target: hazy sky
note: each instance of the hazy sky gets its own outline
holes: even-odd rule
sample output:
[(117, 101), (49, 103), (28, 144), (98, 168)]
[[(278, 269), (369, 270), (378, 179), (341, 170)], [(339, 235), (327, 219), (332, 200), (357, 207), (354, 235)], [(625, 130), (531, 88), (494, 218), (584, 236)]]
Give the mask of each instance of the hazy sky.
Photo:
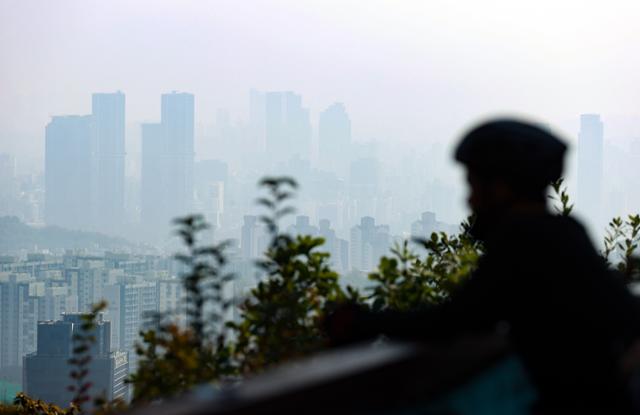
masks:
[(176, 89), (195, 93), (197, 124), (213, 123), (216, 108), (227, 107), (234, 118), (246, 118), (249, 87), (265, 90), (293, 90), (301, 93), (316, 125), (318, 112), (337, 100), (344, 102), (351, 116), (355, 139), (406, 140), (416, 144), (430, 140), (452, 141), (461, 128), (482, 117), (497, 113), (527, 113), (560, 127), (567, 135), (576, 134), (579, 113), (596, 112), (603, 114), (608, 138), (640, 136), (640, 29), (640, 2), (636, 1), (427, 1), (327, 1), (281, 1), (41, 0), (0, 0), (0, 151), (41, 157), (45, 126), (51, 115), (89, 113), (91, 92), (122, 90), (127, 94), (127, 124), (159, 119), (159, 94)]

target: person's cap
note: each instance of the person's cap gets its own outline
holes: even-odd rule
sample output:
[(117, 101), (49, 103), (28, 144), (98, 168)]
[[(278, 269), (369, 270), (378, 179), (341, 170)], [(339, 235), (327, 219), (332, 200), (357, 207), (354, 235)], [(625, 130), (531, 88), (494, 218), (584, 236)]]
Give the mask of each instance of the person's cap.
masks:
[(515, 120), (504, 119), (490, 121), (475, 127), (463, 137), (455, 152), (455, 159), (477, 174), (486, 178), (500, 178), (518, 186), (522, 186), (524, 190), (542, 190), (552, 182), (558, 180), (562, 175), (566, 145), (555, 136), (545, 129), (533, 124)]

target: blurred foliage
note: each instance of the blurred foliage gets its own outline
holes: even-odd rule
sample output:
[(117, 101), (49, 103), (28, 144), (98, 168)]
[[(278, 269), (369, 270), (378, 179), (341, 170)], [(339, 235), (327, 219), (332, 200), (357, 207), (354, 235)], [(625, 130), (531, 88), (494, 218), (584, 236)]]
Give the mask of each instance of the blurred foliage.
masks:
[(186, 246), (187, 252), (174, 256), (187, 270), (182, 276), (186, 297), (186, 328), (176, 323), (170, 314), (155, 316), (152, 327), (141, 332), (142, 342), (136, 345), (136, 352), (139, 358), (137, 372), (131, 375), (129, 381), (133, 386), (133, 403), (146, 402), (174, 396), (190, 389), (195, 385), (222, 378), (235, 372), (230, 359), (230, 351), (225, 333), (224, 315), (231, 303), (224, 298), (224, 287), (232, 280), (233, 275), (223, 272), (226, 259), (224, 252), (227, 245), (225, 242), (212, 246), (201, 246), (197, 236), (209, 227), (202, 216), (196, 215), (176, 220), (177, 232)]
[[(264, 274), (254, 289), (236, 305), (240, 316), (235, 320), (227, 321), (223, 328), (219, 324), (229, 304), (220, 291), (233, 277), (223, 272), (225, 264), (223, 246), (203, 249), (197, 245), (198, 234), (207, 227), (201, 217), (187, 217), (176, 222), (189, 253), (176, 257), (189, 269), (183, 279), (187, 293), (187, 328), (182, 328), (166, 316), (158, 316), (159, 323), (142, 333), (142, 342), (138, 347), (140, 362), (138, 371), (130, 378), (134, 388), (134, 402), (152, 401), (177, 395), (202, 382), (216, 383), (242, 378), (287, 360), (304, 356), (326, 347), (328, 341), (323, 320), (339, 305), (347, 303), (367, 307), (407, 310), (420, 305), (437, 303), (446, 299), (450, 290), (470, 275), (481, 252), (479, 244), (471, 238), (467, 222), (459, 236), (449, 236), (444, 233), (434, 233), (430, 238), (418, 241), (429, 253), (423, 258), (410, 251), (407, 243), (394, 249), (392, 257), (381, 258), (378, 270), (369, 276), (376, 284), (366, 296), (351, 287), (342, 288), (339, 283), (339, 276), (330, 266), (328, 253), (322, 251), (323, 239), (306, 235), (294, 237), (280, 231), (280, 220), (295, 211), (290, 204), (298, 184), (287, 176), (263, 179), (260, 185), (266, 194), (256, 202), (266, 210), (260, 218), (270, 236), (270, 244), (257, 264)], [(219, 304), (218, 314), (203, 320), (204, 310)], [(207, 329), (207, 321), (216, 326)], [(214, 288), (207, 296), (206, 287)]]
[(567, 188), (564, 184), (564, 178), (560, 178), (556, 181), (551, 182), (551, 188), (553, 192), (549, 197), (552, 200), (557, 203), (553, 207), (557, 214), (564, 216), (569, 216), (573, 209), (574, 205), (570, 203), (570, 199), (568, 193)]
[(91, 350), (96, 341), (95, 330), (97, 326), (96, 322), (100, 313), (106, 309), (107, 303), (103, 301), (93, 305), (91, 311), (81, 316), (80, 330), (74, 333), (72, 340), (73, 344), (73, 354), (69, 362), (72, 369), (69, 376), (73, 382), (68, 388), (74, 395), (70, 406), (80, 413), (84, 413), (84, 404), (90, 400), (89, 391), (92, 385), (88, 378), (90, 364), (92, 359)]
[(63, 409), (55, 405), (31, 398), (20, 391), (14, 399), (13, 405), (0, 405), (0, 415), (69, 415), (76, 414), (77, 412), (76, 408), (72, 407), (65, 409)]
[(327, 342), (321, 326), (324, 317), (335, 305), (348, 299), (358, 300), (358, 293), (350, 287), (344, 292), (338, 282), (338, 274), (329, 267), (329, 254), (318, 249), (325, 243), (323, 239), (310, 236), (293, 237), (279, 232), (278, 222), (284, 216), (293, 212), (293, 208), (287, 205), (297, 186), (294, 180), (286, 178), (265, 178), (260, 185), (267, 190), (267, 195), (257, 201), (268, 211), (261, 218), (272, 238), (263, 260), (257, 262), (266, 276), (240, 305), (240, 323), (229, 323), (238, 336), (233, 352), (241, 374), (253, 373), (288, 359), (302, 356), (322, 348)]
[(423, 258), (410, 249), (407, 240), (391, 249), (392, 257), (381, 257), (377, 270), (369, 275), (369, 279), (377, 283), (371, 289), (372, 308), (376, 311), (387, 309), (406, 311), (428, 305), (437, 304), (447, 299), (451, 291), (471, 274), (482, 251), (481, 244), (471, 236), (469, 222), (474, 218), (469, 218), (462, 226), (461, 233), (457, 235), (448, 235), (443, 232), (433, 232), (429, 239), (413, 238), (415, 242), (426, 249), (427, 255)]
[(640, 239), (640, 215), (628, 215), (626, 219), (618, 217), (613, 218), (607, 227), (604, 239), (604, 248), (602, 254), (609, 266), (620, 272), (626, 283), (630, 283), (640, 280), (640, 258), (635, 255)]

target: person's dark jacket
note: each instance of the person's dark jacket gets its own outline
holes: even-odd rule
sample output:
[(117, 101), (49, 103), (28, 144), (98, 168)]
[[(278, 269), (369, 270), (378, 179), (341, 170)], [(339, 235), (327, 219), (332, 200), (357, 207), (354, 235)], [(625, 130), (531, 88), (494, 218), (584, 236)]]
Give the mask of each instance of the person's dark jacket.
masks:
[(491, 233), (485, 242), (486, 253), (479, 262), (477, 269), (466, 283), (453, 293), (450, 302), (416, 313), (384, 313), (367, 315), (361, 319), (360, 335), (382, 333), (390, 337), (429, 340), (454, 337), (472, 332), (487, 332), (495, 330), (497, 326), (508, 327), (508, 334), (514, 349), (518, 353), (539, 393), (542, 405), (547, 408), (573, 407), (592, 410), (627, 405), (627, 396), (619, 368), (620, 357), (638, 333), (638, 307), (623, 283), (610, 271), (590, 241), (583, 227), (571, 218), (541, 214), (515, 216), (502, 222), (501, 226)]

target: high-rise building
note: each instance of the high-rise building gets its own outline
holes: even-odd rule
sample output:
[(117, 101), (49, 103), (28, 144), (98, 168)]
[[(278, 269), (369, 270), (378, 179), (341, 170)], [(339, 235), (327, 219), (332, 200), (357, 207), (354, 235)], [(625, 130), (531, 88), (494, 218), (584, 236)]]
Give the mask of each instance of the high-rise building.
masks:
[(156, 283), (157, 310), (161, 313), (168, 313), (180, 322), (184, 323), (186, 320), (185, 311), (186, 293), (184, 289), (183, 282), (180, 278), (166, 278), (157, 280)]
[(142, 124), (142, 140), (141, 187), (141, 222), (148, 236), (156, 236), (162, 234), (162, 230), (167, 230), (169, 215), (165, 201), (168, 197), (166, 174), (167, 150), (166, 140), (160, 123)]
[(433, 232), (444, 232), (451, 235), (456, 233), (460, 230), (454, 225), (449, 225), (437, 220), (435, 212), (422, 212), (420, 220), (412, 222), (411, 227), (411, 236), (414, 238), (429, 238)]
[(127, 278), (126, 280), (104, 287), (103, 292), (108, 305), (107, 317), (111, 322), (113, 330), (112, 340), (115, 346), (124, 351), (129, 352), (133, 365), (135, 365), (134, 345), (139, 338), (139, 332), (150, 313), (158, 311), (157, 293), (156, 283), (138, 281), (134, 278)]
[[(37, 351), (25, 357), (23, 386), (25, 393), (32, 397), (56, 404), (62, 407), (67, 407), (75, 394), (68, 390), (70, 366), (69, 359), (73, 357), (73, 336), (80, 333), (82, 322), (80, 313), (64, 314), (62, 321), (47, 321), (39, 322), (37, 328), (38, 332)], [(92, 397), (104, 397), (108, 402), (117, 399), (128, 400), (128, 386), (125, 382), (128, 375), (128, 359), (126, 353), (119, 351), (111, 352), (111, 324), (100, 317), (93, 334), (96, 340), (89, 352), (91, 359), (89, 363), (87, 380), (92, 385), (87, 393)]]
[(117, 230), (122, 230), (124, 218), (125, 154), (125, 95), (121, 92), (114, 93), (95, 93), (92, 97), (92, 110), (94, 134), (94, 157), (95, 179), (94, 186), (96, 202), (95, 208), (95, 227), (102, 232), (113, 232)]
[(379, 195), (378, 189), (379, 183), (379, 164), (376, 158), (370, 157), (357, 159), (350, 163), (350, 169), (349, 192), (353, 208), (352, 217), (375, 216), (376, 204), (376, 199)]
[(295, 236), (300, 235), (304, 235), (317, 236), (319, 231), (318, 227), (310, 225), (310, 217), (308, 216), (300, 215), (296, 216), (295, 223), (291, 225), (288, 229), (288, 233)]
[(77, 312), (78, 302), (77, 296), (72, 293), (71, 287), (65, 285), (63, 286), (49, 286), (44, 289), (44, 293), (39, 300), (38, 320), (54, 320), (59, 318), (64, 313), (70, 313)]
[(103, 298), (103, 290), (105, 286), (116, 283), (119, 277), (123, 275), (123, 269), (112, 269), (106, 268), (103, 260), (89, 258), (80, 261), (76, 266), (65, 267), (64, 276), (66, 282), (71, 289), (72, 294), (77, 297), (77, 309), (81, 312), (89, 312), (92, 306)]
[(92, 212), (94, 211), (93, 188), (94, 179), (92, 133), (92, 116), (57, 116), (52, 118), (51, 122), (46, 126), (45, 155), (45, 222), (49, 225), (56, 225), (74, 229), (91, 227), (93, 221)]
[(222, 226), (223, 216), (225, 208), (225, 185), (228, 180), (228, 167), (226, 163), (218, 160), (203, 160), (196, 163), (195, 173), (195, 186), (198, 205), (196, 210), (203, 213), (207, 221), (215, 230)]
[(302, 107), (302, 97), (292, 92), (267, 92), (265, 98), (265, 126), (267, 155), (274, 164), (286, 162), (295, 157), (305, 160), (309, 160), (311, 156), (311, 127), (308, 109)]
[(351, 229), (350, 252), (350, 264), (353, 269), (361, 271), (370, 271), (374, 269), (379, 258), (387, 253), (391, 244), (391, 240), (389, 227), (385, 225), (376, 225), (374, 217), (363, 217), (360, 224), (355, 226)]
[(258, 253), (258, 235), (260, 231), (260, 227), (258, 225), (256, 216), (248, 215), (244, 215), (244, 222), (241, 229), (241, 247), (242, 257), (246, 259), (252, 259), (257, 257)]
[(334, 267), (341, 272), (349, 272), (349, 245), (348, 241), (337, 237), (335, 231), (331, 227), (331, 222), (327, 219), (321, 219), (319, 222), (319, 234), (325, 241), (324, 246), (331, 255), (329, 259), (333, 267)]
[(598, 114), (583, 114), (580, 118), (580, 130), (578, 140), (578, 194), (576, 208), (585, 215), (588, 221), (597, 226), (601, 224), (602, 187), (603, 165), (603, 124)]
[(28, 275), (20, 274), (0, 273), (0, 368), (4, 374), (16, 374), (20, 371), (23, 356), (34, 351), (36, 347), (36, 327), (38, 319), (38, 308), (39, 298), (31, 295), (32, 291), (33, 281)]
[(252, 260), (263, 256), (270, 242), (270, 235), (267, 231), (266, 227), (259, 221), (258, 217), (250, 215), (245, 215), (243, 219), (244, 222), (241, 228), (240, 252), (243, 259)]
[(162, 129), (166, 142), (166, 153), (167, 157), (166, 174), (168, 196), (166, 200), (169, 214), (173, 217), (182, 216), (192, 213), (194, 196), (194, 95), (174, 92), (167, 94), (163, 94), (161, 101), (161, 119)]
[(343, 104), (341, 103), (335, 103), (320, 113), (318, 129), (319, 159), (320, 165), (323, 169), (336, 173), (339, 177), (346, 178), (348, 174), (351, 153), (350, 149), (351, 145), (351, 122)]
[(141, 221), (150, 236), (166, 235), (172, 219), (192, 213), (194, 206), (194, 95), (174, 92), (161, 96), (161, 122), (157, 124), (142, 124), (141, 207)]

